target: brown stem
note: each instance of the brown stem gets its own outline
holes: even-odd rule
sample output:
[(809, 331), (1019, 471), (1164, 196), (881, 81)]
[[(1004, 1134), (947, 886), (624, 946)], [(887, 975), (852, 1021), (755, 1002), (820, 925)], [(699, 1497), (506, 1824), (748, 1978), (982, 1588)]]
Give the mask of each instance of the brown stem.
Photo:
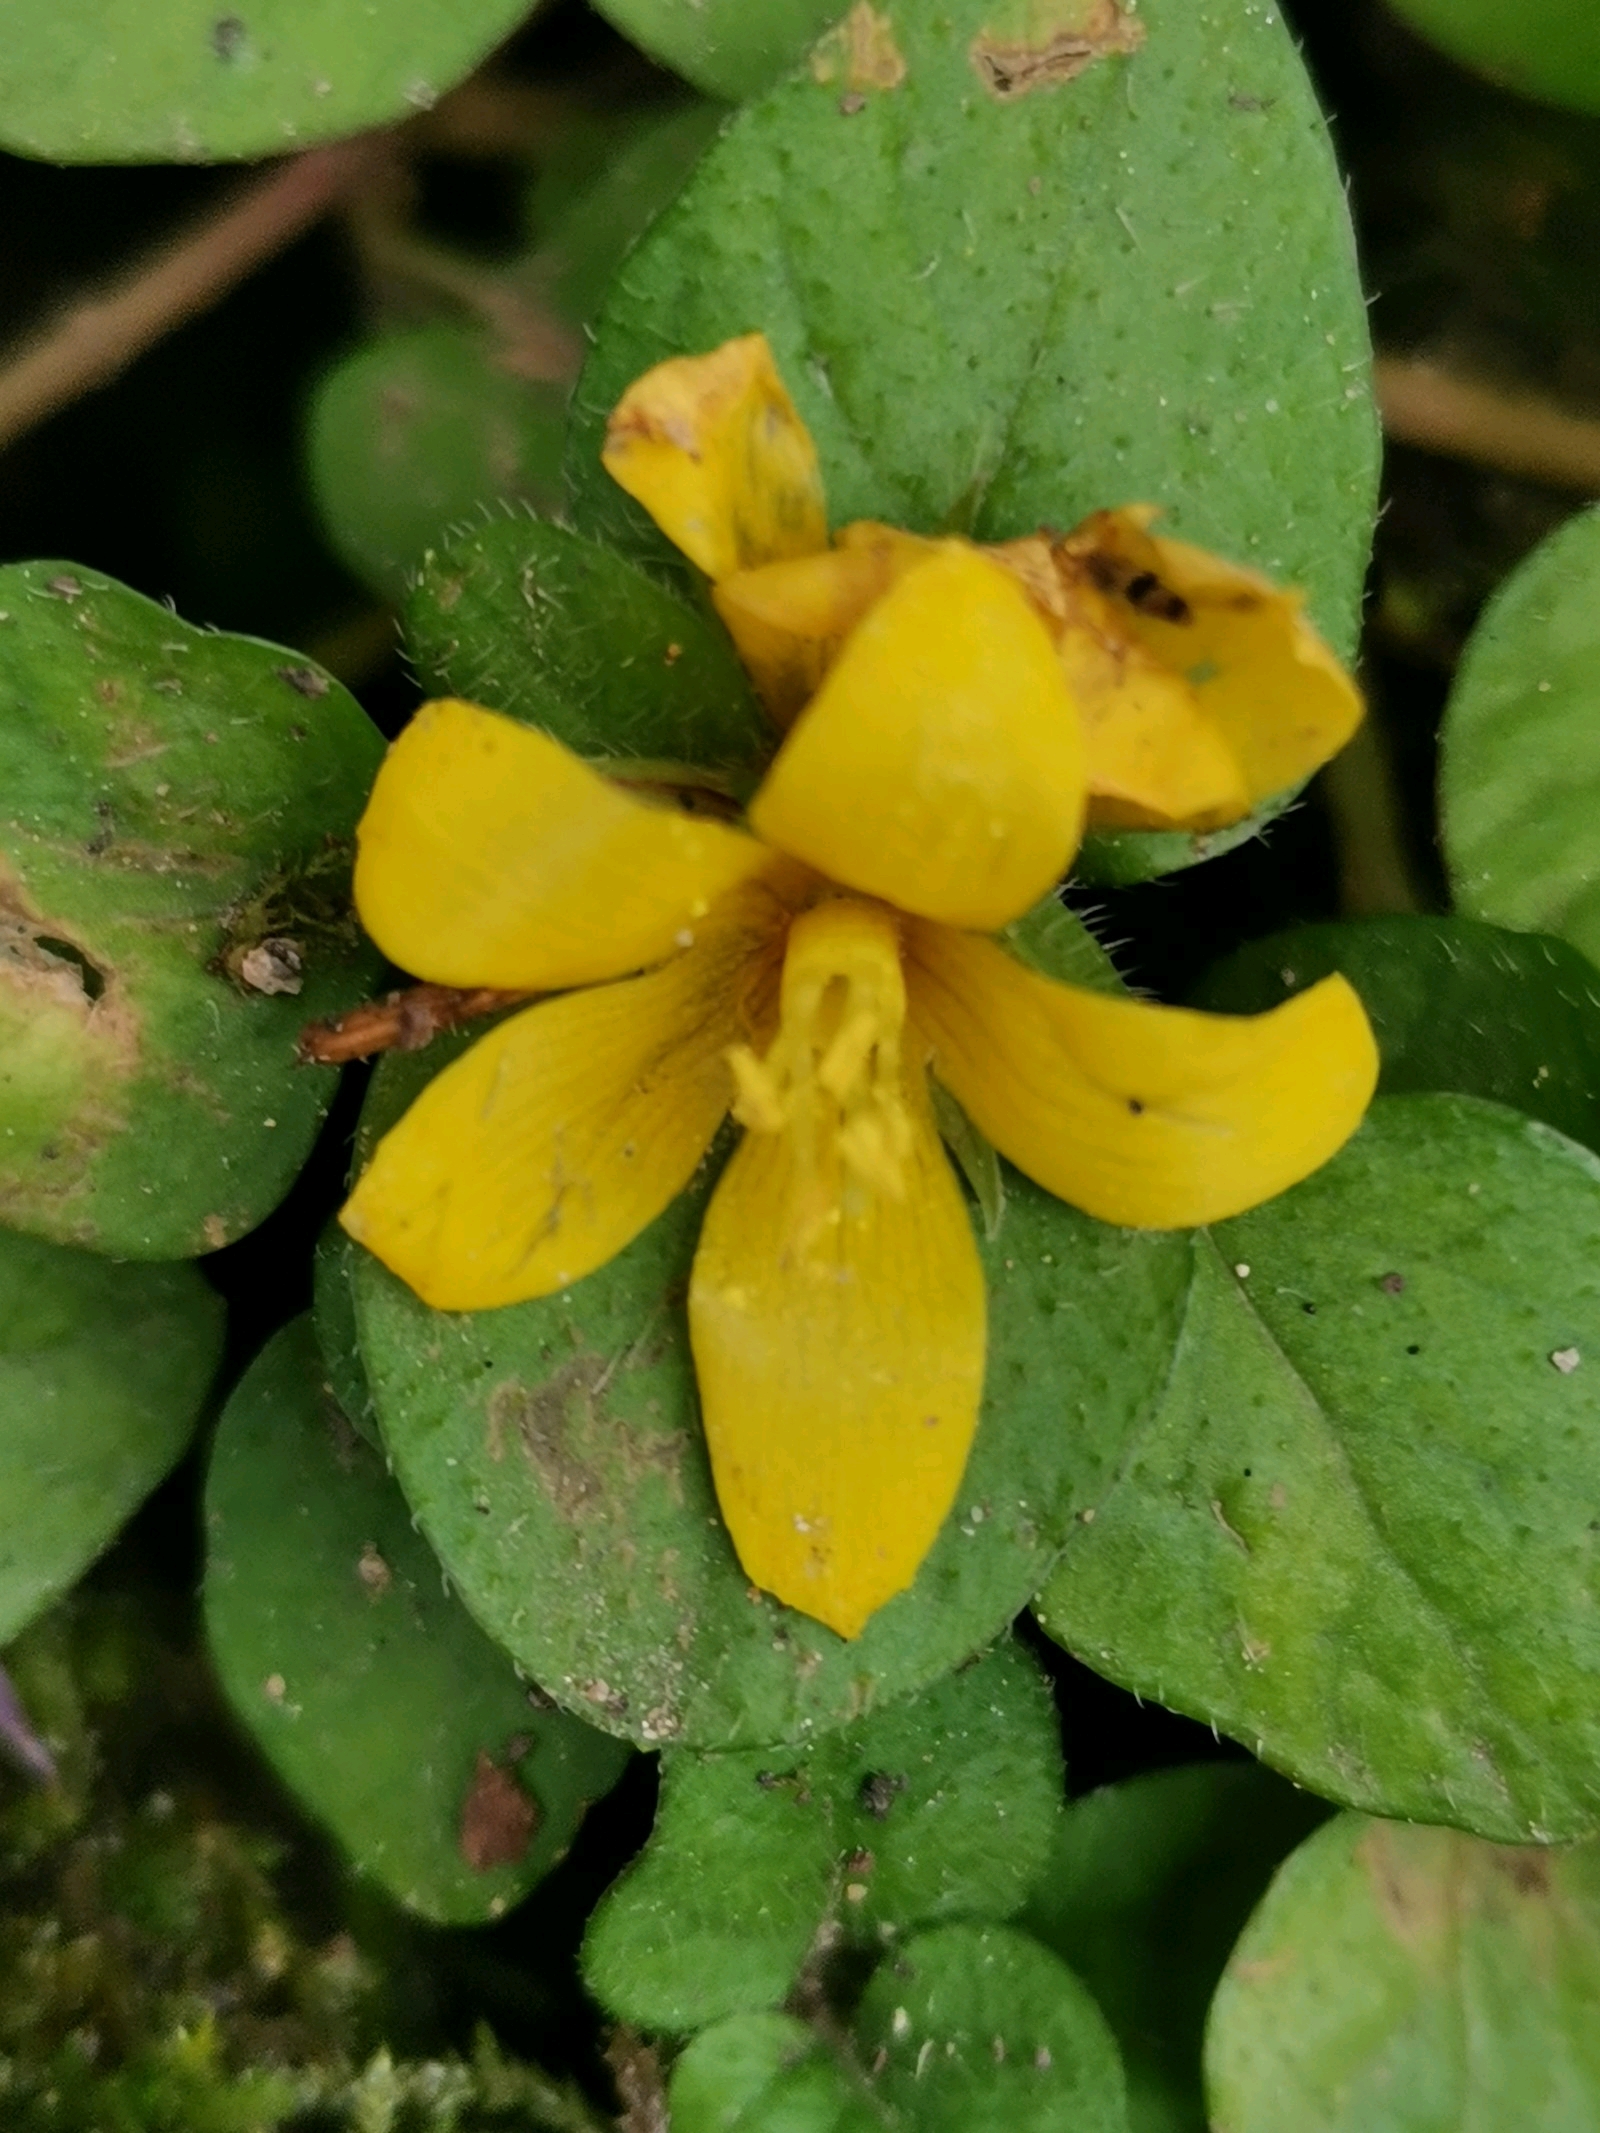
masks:
[(353, 205), (349, 218), (351, 234), (367, 272), (378, 279), (441, 296), (478, 318), (498, 340), (496, 359), (508, 372), (530, 380), (569, 385), (581, 366), (584, 345), (580, 333), (541, 302), (536, 293), (508, 275), (477, 266), (451, 250), (414, 234), (396, 200), (373, 193)]
[(98, 292), (81, 295), (0, 366), (0, 447), (5, 445), (59, 409), (114, 378), (138, 356), (174, 328), (203, 311), (317, 221), (374, 169), (389, 149), (386, 135), (368, 135), (313, 150), (274, 168), (188, 232), (160, 246)]
[(391, 1050), (410, 1051), (421, 1049), (435, 1037), (504, 1007), (532, 999), (532, 993), (488, 988), (463, 989), (437, 985), (419, 985), (387, 995), (383, 1001), (367, 1003), (324, 1021), (306, 1024), (300, 1035), (296, 1053), (301, 1064), (339, 1064)]
[(1537, 394), (1507, 391), (1420, 358), (1383, 357), (1376, 363), (1375, 386), (1386, 432), (1394, 441), (1526, 478), (1591, 495), (1600, 494), (1600, 421), (1575, 413)]

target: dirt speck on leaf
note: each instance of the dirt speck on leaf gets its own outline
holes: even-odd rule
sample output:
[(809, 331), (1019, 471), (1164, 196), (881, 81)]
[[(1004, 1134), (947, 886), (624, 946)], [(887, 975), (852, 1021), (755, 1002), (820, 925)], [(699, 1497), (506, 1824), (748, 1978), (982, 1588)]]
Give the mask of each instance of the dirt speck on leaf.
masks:
[(1010, 101), (1040, 89), (1050, 88), (1072, 81), (1098, 59), (1115, 54), (1131, 54), (1143, 46), (1145, 26), (1117, 0), (1033, 0), (1027, 11), (1027, 30), (984, 28), (970, 45), (970, 61), (990, 94), (1000, 101)]
[(857, 0), (847, 16), (818, 43), (811, 60), (812, 77), (821, 85), (840, 83), (847, 92), (857, 93), (869, 90), (886, 91), (897, 88), (906, 76), (906, 63), (896, 41), (890, 16), (866, 0)]
[(462, 1804), (459, 1838), (460, 1857), (473, 1872), (481, 1873), (523, 1861), (541, 1820), (539, 1806), (511, 1773), (480, 1749), (477, 1754), (474, 1776)]

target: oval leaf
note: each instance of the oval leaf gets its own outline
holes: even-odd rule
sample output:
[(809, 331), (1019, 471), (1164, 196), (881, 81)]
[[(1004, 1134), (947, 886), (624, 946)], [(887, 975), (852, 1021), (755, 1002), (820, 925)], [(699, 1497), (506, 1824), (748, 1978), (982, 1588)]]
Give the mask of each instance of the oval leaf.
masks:
[(222, 1352), (222, 1301), (193, 1268), (114, 1265), (98, 1257), (0, 1230), (0, 1584), (0, 1646), (69, 1587), (181, 1456), (198, 1420)]
[[(846, 1724), (881, 1698), (918, 1689), (990, 1642), (1049, 1572), (1084, 1495), (1102, 1488), (1128, 1429), (1165, 1371), (1188, 1257), (1184, 1239), (1116, 1231), (1091, 1222), (1013, 1176), (999, 1238), (980, 1245), (990, 1277), (990, 1360), (984, 1412), (958, 1504), (911, 1590), (887, 1604), (852, 1643), (747, 1586), (718, 1515), (698, 1417), (683, 1298), (710, 1177), (706, 1176), (615, 1260), (565, 1293), (476, 1316), (434, 1313), (370, 1257), (358, 1259), (353, 1276), (362, 1351), (389, 1454), (420, 1521), (477, 1618), (559, 1702), (645, 1745), (756, 1746)], [(380, 1069), (362, 1128), (367, 1147), (451, 1053), (445, 1043)]]
[(1458, 669), (1441, 734), (1441, 835), (1456, 900), (1469, 914), (1517, 929), (1555, 933), (1600, 961), (1600, 606), (1600, 509), (1576, 516), (1538, 547), (1499, 589), (1473, 633)]
[(1087, 1990), (1056, 1957), (1025, 1936), (1002, 1926), (956, 1924), (920, 1935), (878, 1970), (867, 1989), (856, 2022), (861, 2055), (877, 2068), (874, 2085), (882, 2099), (921, 2133), (1110, 2133), (1125, 2133), (1127, 2118), (1123, 2072), (1110, 2032)]
[(560, 1712), (534, 1707), (506, 1660), (451, 1597), (380, 1458), (358, 1439), (327, 1395), (309, 1318), (280, 1331), (247, 1373), (222, 1416), (207, 1482), (206, 1628), (217, 1669), (236, 1711), (281, 1775), (343, 1844), (357, 1868), (414, 1911), (453, 1924), (495, 1917), (523, 1896), (563, 1857), (588, 1804), (613, 1785), (627, 1753), (614, 1741)]
[(5, 53), (0, 62), (0, 145), (57, 162), (196, 162), (267, 156), (398, 120), (429, 106), (477, 65), (528, 13), (528, 0), (428, 0), (398, 10), (328, 4), (328, 0), (251, 0), (237, 14), (211, 0), (68, 0), (62, 6), (17, 0), (7, 7)]
[(600, 0), (599, 12), (654, 59), (671, 68), (709, 95), (739, 102), (764, 90), (808, 49), (821, 31), (845, 10), (846, 0), (609, 0)]
[(1336, 970), (1350, 979), (1368, 1012), (1381, 1054), (1379, 1089), (1383, 1094), (1454, 1091), (1508, 1104), (1592, 1148), (1600, 1149), (1600, 974), (1583, 954), (1550, 936), (1514, 933), (1470, 919), (1429, 916), (1395, 916), (1295, 927), (1244, 947), (1207, 973), (1192, 1004), (1223, 1013), (1264, 1012)]
[(607, 549), (548, 521), (494, 520), (426, 557), (405, 611), (406, 647), (429, 693), (458, 696), (542, 728), (584, 757), (643, 759), (731, 769), (756, 765), (776, 740), (719, 623)]
[(1285, 1865), (1239, 1942), (1213, 2006), (1205, 2051), (1212, 2124), (1245, 2133), (1456, 2133), (1468, 2125), (1588, 2133), (1600, 2117), (1600, 1844), (1553, 1852), (1503, 1848), (1444, 1830), (1407, 1827), (1344, 1814), (1310, 1839)]
[(1510, 8), (1501, 0), (1394, 0), (1395, 11), (1454, 57), (1503, 85), (1522, 94), (1585, 111), (1600, 111), (1600, 20), (1586, 0), (1520, 0)]
[(869, 2133), (889, 2121), (812, 2029), (792, 2016), (766, 2013), (733, 2017), (695, 2038), (674, 2065), (668, 2099), (674, 2133), (817, 2133)]
[(1328, 1814), (1325, 1805), (1253, 1763), (1216, 1762), (1154, 1772), (1102, 1788), (1073, 1803), (1062, 1820), (1050, 1863), (1020, 1923), (1064, 1960), (1090, 1988), (1122, 2048), (1129, 2089), (1129, 2114), (1134, 2133), (1207, 2133), (1200, 2058), (1207, 2009), (1235, 1939), (1280, 1862)]
[(309, 1154), (337, 1081), (295, 1065), (299, 1027), (363, 997), (383, 968), (349, 910), (350, 840), (382, 753), (382, 739), (351, 696), (320, 669), (282, 648), (190, 627), (160, 605), (73, 566), (33, 563), (0, 569), (0, 1216), (9, 1225), (133, 1259), (178, 1258), (217, 1248), (254, 1227), (281, 1199)]
[(820, 1930), (880, 1944), (915, 1926), (962, 1916), (1003, 1920), (1018, 1910), (1044, 1866), (1061, 1805), (1063, 1781), (1057, 1722), (1048, 1685), (1022, 1647), (1007, 1642), (975, 1664), (793, 1756), (669, 1752), (663, 1760), (663, 1794), (650, 1844), (593, 1915), (583, 1948), (585, 1983), (611, 2014), (647, 2030), (690, 2031), (734, 2013), (775, 2006), (785, 1997)]
[(1263, 1208), (1194, 1237), (1194, 1281), (1172, 1376), (1158, 1412), (1126, 1442), (1121, 1470), (1079, 1531), (1037, 1605), (1050, 1634), (1111, 1678), (1228, 1730), (1298, 1780), (1335, 1799), (1511, 1839), (1577, 1837), (1600, 1822), (1600, 1585), (1594, 1577), (1600, 1462), (1600, 1163), (1544, 1126), (1470, 1097), (1381, 1098), (1355, 1140), (1319, 1174)]
[[(1317, 621), (1339, 647), (1351, 645), (1372, 520), (1376, 443), (1366, 381), (1367, 335), (1341, 184), (1294, 43), (1273, 11), (1234, 0), (1198, 12), (1181, 0), (1151, 0), (1135, 14), (1115, 0), (860, 2), (802, 69), (739, 115), (642, 241), (616, 283), (575, 400), (568, 466), (581, 528), (664, 564), (673, 554), (599, 465), (605, 418), (631, 380), (666, 355), (699, 351), (760, 327), (817, 442), (835, 525), (862, 516), (993, 540), (1071, 523), (1094, 508), (1144, 499), (1168, 506), (1172, 531), (1306, 588)], [(1112, 878), (1132, 879), (1221, 850), (1219, 840), (1122, 834), (1101, 855)]]
[(327, 1390), (354, 1429), (375, 1449), (382, 1450), (381, 1437), (361, 1359), (350, 1278), (352, 1266), (359, 1249), (331, 1219), (317, 1240), (313, 1263), (313, 1325)]
[(518, 375), (484, 336), (445, 322), (382, 333), (342, 360), (322, 378), (312, 399), (306, 438), (311, 484), (331, 545), (344, 562), (383, 598), (399, 600), (425, 550), (481, 507), (510, 501), (548, 510), (559, 501), (567, 396), (560, 387)]

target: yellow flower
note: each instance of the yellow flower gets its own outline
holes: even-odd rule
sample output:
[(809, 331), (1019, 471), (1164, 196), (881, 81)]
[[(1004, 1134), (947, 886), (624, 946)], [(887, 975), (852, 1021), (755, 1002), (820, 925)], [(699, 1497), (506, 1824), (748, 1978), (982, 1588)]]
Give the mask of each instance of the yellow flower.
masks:
[[(983, 550), (1014, 576), (1047, 629), (1085, 730), (1090, 826), (1211, 830), (1239, 820), (1263, 800), (1299, 784), (1346, 743), (1362, 716), (1361, 696), (1303, 614), (1299, 596), (1191, 545), (1151, 534), (1152, 506), (1096, 512), (1065, 538), (1040, 534)], [(851, 630), (898, 577), (933, 550), (930, 540), (868, 521), (844, 526), (830, 549), (817, 455), (778, 375), (764, 335), (731, 341), (707, 356), (674, 359), (645, 374), (625, 395), (612, 416), (604, 456), (609, 471), (713, 582), (713, 599), (770, 713), (785, 728), (808, 701)]]
[[(361, 825), (355, 894), (368, 931), (397, 964), (433, 982), (559, 993), (511, 1016), (437, 1077), (380, 1145), (341, 1217), (347, 1229), (436, 1308), (474, 1311), (563, 1290), (625, 1248), (688, 1184), (730, 1110), (745, 1130), (709, 1201), (687, 1299), (692, 1348), (719, 1502), (743, 1567), (755, 1583), (849, 1637), (912, 1580), (955, 1497), (977, 1420), (985, 1367), (986, 1301), (977, 1246), (930, 1108), (932, 1073), (1003, 1153), (1049, 1191), (1108, 1222), (1164, 1228), (1204, 1223), (1257, 1204), (1320, 1166), (1359, 1123), (1375, 1082), (1376, 1052), (1359, 1000), (1337, 976), (1255, 1019), (1212, 1016), (1079, 990), (1033, 972), (988, 936), (1046, 895), (1071, 864), (1088, 797), (1084, 735), (1054, 636), (1015, 573), (968, 543), (921, 542), (848, 631), (739, 824), (684, 813), (621, 789), (541, 733), (459, 701), (427, 705), (389, 751)], [(704, 556), (759, 568), (818, 536), (805, 497), (809, 443), (777, 385), (715, 441), (690, 436), (698, 493), (681, 520)]]

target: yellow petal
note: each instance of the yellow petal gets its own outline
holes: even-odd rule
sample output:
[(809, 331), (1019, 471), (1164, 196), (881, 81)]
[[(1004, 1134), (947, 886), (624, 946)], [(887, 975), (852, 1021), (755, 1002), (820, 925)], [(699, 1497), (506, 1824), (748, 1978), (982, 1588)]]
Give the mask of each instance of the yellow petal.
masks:
[(1076, 554), (1110, 598), (1119, 627), (1136, 646), (1191, 683), (1200, 712), (1212, 724), (1238, 766), (1251, 805), (1301, 782), (1343, 746), (1363, 717), (1362, 697), (1334, 655), (1304, 616), (1301, 595), (1276, 589), (1269, 580), (1191, 545), (1150, 535), (1148, 506), (1095, 514), (1061, 544), (1062, 552)]
[(1079, 990), (1029, 971), (993, 942), (921, 925), (910, 932), (912, 1016), (931, 1047), (933, 1069), (999, 1151), (1049, 1191), (1104, 1221), (1131, 1227), (1170, 1228), (1200, 1225), (1244, 1211), (1276, 1195), (1328, 1161), (1360, 1123), (1375, 1086), (1378, 1055), (1362, 1003), (1343, 977), (1330, 977), (1267, 1013), (1246, 1017), (1207, 1014)]
[(1119, 619), (1112, 598), (1089, 577), (1089, 560), (1042, 534), (986, 549), (1023, 585), (1052, 635), (1068, 686), (1079, 705), (1085, 727), (1090, 822), (1097, 827), (1214, 828), (1239, 820), (1253, 804), (1240, 766), (1214, 723), (1203, 713), (1191, 683), (1135, 642)]
[(834, 549), (733, 574), (714, 588), (713, 601), (766, 708), (780, 727), (787, 728), (815, 693), (846, 637), (889, 586), (895, 573), (894, 559), (885, 548)]
[(867, 1191), (819, 1231), (811, 1218), (814, 1180), (792, 1133), (748, 1132), (720, 1180), (707, 1214), (690, 1286), (690, 1326), (706, 1431), (722, 1513), (745, 1571), (754, 1583), (849, 1638), (914, 1578), (955, 1498), (976, 1424), (984, 1367), (985, 1303), (982, 1273), (963, 1201), (918, 1089), (907, 1101), (914, 1122), (899, 1198)]
[(380, 1144), (341, 1215), (343, 1227), (436, 1309), (473, 1310), (509, 1304), (564, 1288), (621, 1251), (686, 1186), (728, 1108), (733, 1086), (724, 1051), (750, 1034), (740, 1008), (762, 958), (781, 939), (782, 915), (757, 889), (734, 896), (694, 948), (655, 972), (534, 1005), (495, 1028), (434, 1080)]
[(672, 955), (721, 896), (772, 864), (758, 843), (734, 827), (624, 795), (549, 736), (478, 707), (447, 700), (426, 705), (388, 751), (359, 827), (354, 896), (363, 922), (377, 945), (401, 968), (435, 983), (548, 991), (614, 977)]
[(629, 388), (611, 415), (602, 460), (611, 476), (648, 511), (662, 531), (713, 580), (779, 559), (807, 555), (827, 547), (825, 503), (815, 448), (778, 372), (764, 334), (729, 341), (707, 355), (670, 359), (647, 372)]
[(947, 541), (904, 573), (852, 632), (817, 694), (792, 729), (749, 811), (751, 824), (763, 838), (845, 885), (914, 913), (976, 928), (997, 928), (1028, 908), (1065, 873), (1079, 841), (1084, 809), (1083, 731), (1045, 628), (1012, 578), (968, 544)]

